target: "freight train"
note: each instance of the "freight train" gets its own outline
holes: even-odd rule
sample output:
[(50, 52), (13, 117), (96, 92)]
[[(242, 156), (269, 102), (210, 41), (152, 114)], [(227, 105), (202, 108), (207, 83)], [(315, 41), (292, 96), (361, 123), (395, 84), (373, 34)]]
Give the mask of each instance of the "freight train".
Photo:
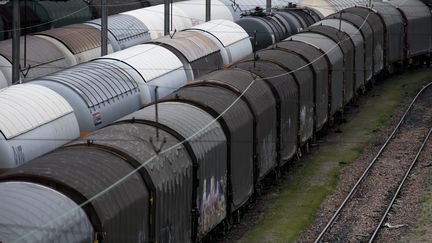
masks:
[(303, 147), (339, 112), (356, 97), (360, 89), (384, 73), (390, 73), (409, 65), (426, 65), (430, 59), (431, 33), (431, 13), (428, 7), (418, 1), (395, 0), (390, 2), (375, 4), (372, 8), (357, 6), (329, 16), (305, 30), (235, 63), (224, 69), (208, 73), (164, 98), (76, 141), (9, 171), (0, 177), (0, 240), (36, 241), (87, 242), (94, 240), (101, 242), (191, 242), (200, 241), (220, 226), (229, 223), (248, 202), (264, 179), (285, 165)]
[[(78, 18), (77, 15), (85, 10), (90, 11), (83, 0), (54, 1), (34, 1), (26, 0), (25, 3), (40, 12), (56, 13), (48, 21), (52, 26), (48, 29), (40, 29), (45, 26), (29, 20), (35, 30), (27, 33), (28, 28), (24, 26), (23, 31), (25, 35), (21, 37), (20, 77), (23, 82), (50, 74), (75, 65), (101, 56), (101, 19)], [(119, 51), (135, 45), (144, 43), (164, 36), (164, 10), (163, 1), (150, 1), (152, 6), (128, 11), (126, 9), (140, 7), (139, 3), (146, 6), (145, 1), (108, 1), (108, 5), (117, 10), (108, 17), (108, 53)], [(171, 33), (185, 29), (205, 22), (205, 5), (199, 0), (174, 2), (171, 9), (172, 22)], [(213, 0), (211, 10), (211, 19), (223, 19), (237, 22), (245, 11), (255, 7), (265, 8), (266, 0), (245, 1)], [(12, 39), (0, 41), (0, 89), (12, 84)], [(297, 16), (302, 13), (289, 11), (284, 18), (278, 20), (284, 23), (276, 23), (277, 31), (286, 30), (279, 24), (289, 24), (296, 28), (287, 30), (291, 33), (307, 26), (303, 16)], [(287, 5), (281, 0), (273, 1), (273, 6), (282, 8)], [(3, 14), (12, 22), (11, 13)], [(292, 19), (288, 23), (283, 19), (288, 17)], [(50, 9), (42, 11), (42, 6)], [(89, 1), (94, 5), (97, 1)], [(2, 14), (0, 5), (0, 17)], [(73, 11), (69, 15), (67, 11)]]
[[(20, 0), (20, 22), (22, 34), (28, 34), (49, 29), (92, 20), (101, 17), (101, 0), (69, 0), (65, 1), (45, 0)], [(108, 15), (112, 15), (132, 10), (156, 5), (163, 4), (164, 0), (107, 0), (107, 11)], [(13, 19), (12, 6), (12, 1), (9, 1), (5, 4), (0, 4), (0, 40), (12, 38), (12, 23)], [(175, 0), (172, 2), (179, 2)]]
[[(305, 27), (312, 22), (302, 24), (299, 20), (303, 18), (297, 13), (303, 13), (301, 9), (292, 8), (284, 11), (282, 16), (299, 16), (298, 19), (280, 21), (276, 18), (284, 19), (277, 14), (273, 16), (262, 15), (245, 17), (239, 25), (227, 20), (215, 20), (177, 32), (171, 36), (156, 38), (144, 44), (131, 47), (74, 67), (35, 79), (24, 85), (15, 85), (0, 92), (0, 116), (4, 117), (0, 129), (5, 137), (0, 140), (0, 168), (11, 168), (37, 157), (79, 137), (80, 133), (85, 134), (107, 125), (155, 100), (155, 86), (159, 86), (157, 93), (158, 98), (168, 95), (187, 82), (214, 70), (220, 69), (251, 54), (253, 41), (256, 50), (272, 43), (267, 40), (276, 33), (259, 29), (257, 37), (250, 42), (250, 37), (246, 31), (251, 29), (241, 27), (259, 19), (262, 25), (277, 26), (285, 31), (278, 34), (283, 39), (300, 29)], [(42, 48), (41, 38), (33, 38), (33, 44), (38, 55), (55, 57), (56, 53)], [(32, 68), (33, 74), (52, 71), (55, 67), (49, 66)], [(67, 36), (76, 34), (62, 31), (65, 40), (75, 40)], [(72, 45), (79, 49), (84, 43), (71, 41)], [(34, 85), (44, 86), (54, 91), (54, 94)], [(294, 32), (288, 24), (297, 26)], [(309, 16), (309, 10), (305, 9), (305, 16)]]

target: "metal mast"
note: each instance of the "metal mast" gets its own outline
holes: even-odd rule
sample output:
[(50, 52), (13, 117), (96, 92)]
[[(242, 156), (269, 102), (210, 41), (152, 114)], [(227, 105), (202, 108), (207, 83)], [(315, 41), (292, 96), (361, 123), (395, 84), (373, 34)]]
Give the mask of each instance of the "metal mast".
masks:
[(13, 0), (13, 24), (12, 29), (13, 27), (12, 59), (12, 83), (16, 83), (20, 82), (20, 1), (18, 0)]
[(211, 20), (211, 0), (206, 0), (205, 13), (205, 20), (206, 22)]
[(164, 3), (164, 35), (170, 35), (170, 0), (165, 0)]
[(101, 0), (101, 56), (104, 56), (108, 54), (108, 19), (107, 14), (108, 16), (107, 9), (107, 1), (105, 0)]

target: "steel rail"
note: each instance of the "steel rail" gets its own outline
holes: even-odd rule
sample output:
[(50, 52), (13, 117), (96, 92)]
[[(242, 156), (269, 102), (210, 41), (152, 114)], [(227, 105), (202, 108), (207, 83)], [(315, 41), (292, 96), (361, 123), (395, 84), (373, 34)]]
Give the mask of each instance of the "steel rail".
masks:
[(372, 235), (369, 240), (369, 243), (372, 243), (376, 237), (378, 232), (387, 216), (400, 192), (406, 181), (412, 170), (417, 162), (420, 155), (424, 149), (424, 148), (426, 144), (429, 139), (432, 132), (432, 128), (430, 128), (430, 129), (420, 148), (412, 162), (409, 168), (406, 172), (395, 193), (392, 199), (382, 217), (378, 225), (375, 229), (374, 233)]
[(405, 119), (419, 97), (424, 91), (432, 85), (432, 81), (426, 85), (422, 87), (422, 88), (416, 95), (406, 110), (398, 123), (394, 129), (376, 155), (369, 164), (348, 194), (342, 203), (338, 208), (326, 225), (315, 240), (314, 243), (319, 243), (335, 222), (340, 214), (342, 210), (355, 193), (359, 186), (367, 176), (369, 172), (378, 159), (384, 151), (387, 146), (394, 137), (394, 136), (401, 126), (405, 120)]

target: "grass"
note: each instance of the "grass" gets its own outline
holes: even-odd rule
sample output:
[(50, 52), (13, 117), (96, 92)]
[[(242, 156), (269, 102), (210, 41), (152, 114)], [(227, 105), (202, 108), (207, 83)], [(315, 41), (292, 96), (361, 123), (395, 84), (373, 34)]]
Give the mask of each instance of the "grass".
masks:
[(407, 242), (430, 242), (432, 237), (432, 231), (431, 227), (432, 223), (432, 180), (430, 177), (426, 182), (426, 187), (420, 200), (421, 210), (418, 221), (413, 225), (411, 225), (408, 231), (398, 242), (404, 243)]
[(275, 199), (269, 202), (262, 219), (244, 235), (240, 241), (249, 243), (258, 242), (292, 242), (296, 240), (302, 231), (306, 229), (313, 222), (314, 216), (323, 200), (334, 191), (337, 184), (341, 168), (353, 162), (370, 142), (374, 135), (387, 124), (400, 103), (407, 95), (411, 95), (424, 84), (432, 80), (432, 70), (422, 70), (393, 77), (377, 84), (367, 97), (360, 100), (360, 108), (358, 112), (347, 116), (349, 121), (341, 126), (342, 133), (328, 135), (318, 151), (304, 158), (302, 164), (284, 184)]
[(410, 228), (406, 235), (403, 236), (398, 242), (430, 242), (432, 235), (432, 231), (430, 226), (432, 225), (432, 181), (427, 181), (428, 185), (420, 201), (421, 205), (421, 213), (419, 221), (414, 225)]

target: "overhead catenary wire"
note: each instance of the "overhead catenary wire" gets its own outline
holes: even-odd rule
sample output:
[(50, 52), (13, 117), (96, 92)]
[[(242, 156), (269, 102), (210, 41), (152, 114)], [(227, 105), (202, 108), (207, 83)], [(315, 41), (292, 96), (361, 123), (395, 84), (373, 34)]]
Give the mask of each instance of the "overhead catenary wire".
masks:
[[(137, 172), (151, 161), (161, 155), (179, 147), (188, 142), (215, 123), (237, 103), (241, 99), (257, 80), (257, 76), (251, 73), (252, 79), (250, 83), (233, 102), (231, 105), (230, 105), (222, 112), (210, 122), (205, 126), (199, 129), (188, 137), (182, 141), (170, 147), (163, 150), (158, 154), (152, 156), (147, 160), (139, 166), (115, 182), (110, 186), (91, 197), (77, 207), (74, 208), (63, 214), (55, 219), (49, 221), (42, 227), (47, 227), (58, 220), (62, 219), (73, 213), (78, 209), (83, 207), (88, 204), (110, 191), (113, 188), (122, 183), (126, 180), (131, 176)], [(323, 53), (321, 56), (310, 62), (294, 70), (282, 74), (264, 78), (268, 79), (272, 79), (293, 73), (306, 67), (314, 63), (338, 46), (339, 43), (349, 40), (349, 37), (340, 41), (328, 51)], [(22, 236), (13, 242), (20, 241), (26, 238), (36, 231), (33, 230)], [(369, 12), (363, 23), (357, 31), (360, 31), (360, 29), (366, 22), (370, 14)]]

